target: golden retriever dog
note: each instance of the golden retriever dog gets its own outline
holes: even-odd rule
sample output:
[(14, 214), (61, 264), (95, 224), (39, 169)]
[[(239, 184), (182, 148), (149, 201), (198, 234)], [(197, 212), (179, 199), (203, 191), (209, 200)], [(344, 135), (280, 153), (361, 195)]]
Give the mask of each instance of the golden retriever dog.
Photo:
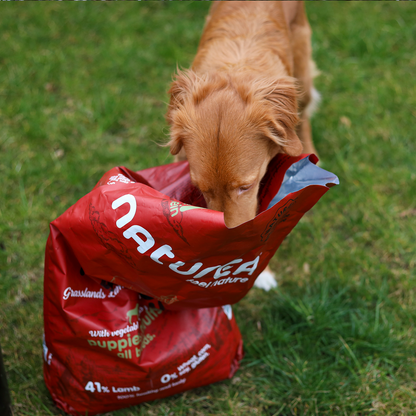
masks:
[[(259, 185), (271, 159), (280, 151), (294, 157), (303, 153), (316, 153), (312, 141), (309, 120), (309, 111), (314, 93), (312, 82), (311, 31), (305, 12), (303, 2), (250, 1), (246, 2), (222, 1), (213, 3), (191, 69), (184, 71), (179, 71), (169, 90), (170, 102), (166, 118), (170, 126), (170, 150), (177, 160), (188, 159), (192, 183), (202, 192), (209, 209), (223, 211), (226, 226), (232, 228), (252, 219), (257, 215)], [(269, 269), (255, 284), (266, 289), (277, 285)]]

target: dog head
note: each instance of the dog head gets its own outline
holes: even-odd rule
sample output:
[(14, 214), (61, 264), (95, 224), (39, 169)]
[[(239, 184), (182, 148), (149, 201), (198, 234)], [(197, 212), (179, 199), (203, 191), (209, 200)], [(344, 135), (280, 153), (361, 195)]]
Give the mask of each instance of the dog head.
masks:
[(255, 217), (258, 205), (257, 195), (260, 183), (270, 161), (277, 153), (282, 152), (292, 156), (298, 156), (302, 151), (302, 145), (294, 130), (298, 122), (296, 98), (296, 89), (292, 78), (286, 77), (277, 80), (249, 78), (241, 75), (231, 77), (225, 74), (206, 74), (199, 76), (192, 71), (180, 72), (170, 88), (171, 99), (166, 118), (171, 126), (169, 146), (172, 154), (176, 156), (183, 147), (189, 162), (191, 179), (204, 195), (208, 208), (224, 212), (224, 219), (228, 228), (235, 227)]

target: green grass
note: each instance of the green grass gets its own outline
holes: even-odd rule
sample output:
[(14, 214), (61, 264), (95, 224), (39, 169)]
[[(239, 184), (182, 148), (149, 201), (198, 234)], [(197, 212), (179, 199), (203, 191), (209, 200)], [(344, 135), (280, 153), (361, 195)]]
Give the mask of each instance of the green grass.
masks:
[[(298, 225), (281, 246), (271, 265), (279, 275), (279, 288), (269, 293), (253, 290), (234, 309), (245, 340), (246, 357), (235, 379), (117, 412), (113, 415), (416, 415), (415, 321), (416, 317), (416, 167), (416, 53), (416, 6), (411, 3), (308, 3), (307, 8), (313, 31), (314, 58), (322, 73), (315, 82), (323, 97), (320, 109), (313, 121), (313, 136), (324, 168), (338, 174), (342, 185), (331, 190)], [(43, 258), (49, 223), (92, 188), (103, 173), (118, 164), (137, 170), (172, 161), (167, 150), (157, 145), (166, 139), (167, 127), (164, 120), (168, 86), (177, 64), (187, 68), (195, 52), (209, 3), (59, 3), (2, 3), (0, 23), (0, 205), (0, 338), (16, 415), (60, 415), (44, 386), (42, 372), (42, 308)]]

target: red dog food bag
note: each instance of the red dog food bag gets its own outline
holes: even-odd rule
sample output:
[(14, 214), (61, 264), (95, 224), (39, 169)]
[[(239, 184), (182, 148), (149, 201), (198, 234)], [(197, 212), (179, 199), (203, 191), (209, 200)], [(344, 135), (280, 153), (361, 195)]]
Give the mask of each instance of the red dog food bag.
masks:
[(103, 413), (163, 397), (232, 377), (242, 357), (242, 339), (232, 313), (231, 306), (177, 311), (168, 311), (141, 305), (142, 301), (137, 293), (121, 286), (99, 281), (85, 273), (68, 243), (60, 232), (52, 226), (46, 249), (44, 292), (44, 375), (45, 381), (55, 403), (66, 412), (73, 415)]
[(103, 176), (93, 190), (81, 199), (51, 224), (51, 232), (59, 232), (88, 276), (126, 287), (155, 300), (155, 304), (171, 310), (180, 310), (188, 308), (204, 308), (236, 303), (248, 292), (284, 239), (302, 217), (338, 180), (335, 175), (316, 166), (317, 158), (313, 155), (294, 158), (282, 154), (273, 159), (263, 180), (259, 196), (260, 210), (256, 218), (229, 230), (224, 223), (223, 213), (206, 209), (202, 194), (191, 184), (187, 162), (175, 163), (134, 172), (122, 167), (112, 169)]

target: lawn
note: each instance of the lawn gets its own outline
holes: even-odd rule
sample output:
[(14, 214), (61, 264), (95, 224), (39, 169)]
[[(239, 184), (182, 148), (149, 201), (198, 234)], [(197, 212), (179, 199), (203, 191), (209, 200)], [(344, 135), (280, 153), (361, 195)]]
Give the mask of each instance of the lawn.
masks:
[[(268, 293), (255, 289), (234, 308), (245, 342), (246, 356), (235, 378), (169, 398), (110, 413), (116, 415), (416, 415), (415, 325), (416, 321), (416, 80), (416, 4), (399, 2), (316, 2), (306, 5), (313, 32), (313, 56), (321, 72), (315, 83), (322, 95), (321, 107), (313, 120), (313, 137), (324, 168), (338, 175), (342, 184), (328, 192), (286, 239), (271, 263), (279, 279), (279, 288)], [(166, 140), (168, 129), (164, 119), (169, 82), (177, 66), (188, 67), (195, 53), (209, 4), (205, 2), (103, 3), (78, 2), (74, 3), (2, 3), (0, 23), (0, 232), (0, 338), (15, 415), (64, 415), (53, 404), (42, 379), (43, 294), (43, 258), (49, 223), (93, 188), (103, 173), (120, 164), (136, 170), (173, 161), (166, 148), (159, 147)]]

